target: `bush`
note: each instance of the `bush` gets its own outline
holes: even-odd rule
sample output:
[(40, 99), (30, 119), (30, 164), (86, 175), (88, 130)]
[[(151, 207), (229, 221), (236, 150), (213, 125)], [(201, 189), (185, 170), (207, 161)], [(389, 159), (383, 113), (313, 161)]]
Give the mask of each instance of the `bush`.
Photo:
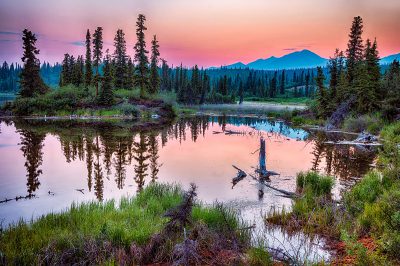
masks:
[(135, 106), (126, 102), (123, 103), (119, 105), (115, 107), (117, 108), (115, 109), (119, 110), (122, 115), (128, 116), (139, 117), (140, 112), (139, 111)]
[(300, 191), (304, 193), (310, 192), (313, 196), (329, 196), (331, 193), (332, 188), (334, 184), (334, 180), (333, 178), (329, 176), (325, 176), (321, 175), (316, 172), (312, 171), (311, 171), (304, 173), (305, 172), (300, 172), (297, 176), (296, 182), (297, 188)]
[(399, 176), (400, 174), (400, 122), (398, 122), (387, 126), (383, 129), (381, 133), (381, 137), (383, 145), (383, 148), (378, 157), (378, 161), (381, 168), (384, 168), (390, 171), (392, 171), (394, 176)]
[(378, 172), (369, 172), (364, 178), (349, 191), (344, 195), (344, 201), (347, 209), (354, 215), (358, 214), (364, 210), (365, 204), (375, 202), (379, 196), (383, 193), (384, 189), (390, 186), (390, 180), (384, 177), (382, 179)]
[(383, 127), (384, 123), (382, 119), (379, 114), (375, 114), (369, 115), (356, 116), (353, 116), (347, 117), (343, 123), (343, 129), (347, 131), (354, 132), (358, 132), (367, 131), (371, 133), (372, 134), (378, 134), (381, 128)]

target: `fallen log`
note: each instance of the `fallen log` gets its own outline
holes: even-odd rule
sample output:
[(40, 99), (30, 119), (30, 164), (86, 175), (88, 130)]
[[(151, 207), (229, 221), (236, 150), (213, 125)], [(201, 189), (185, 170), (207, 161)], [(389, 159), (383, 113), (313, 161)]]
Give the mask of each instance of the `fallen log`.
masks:
[(346, 145), (363, 146), (382, 146), (382, 144), (377, 142), (367, 143), (363, 142), (349, 141), (340, 141), (336, 142), (332, 141), (326, 141), (323, 143), (333, 145)]
[(20, 200), (21, 199), (27, 199), (36, 198), (36, 195), (34, 194), (28, 194), (30, 195), (22, 196), (17, 196), (14, 198), (5, 198), (5, 199), (0, 201), (0, 203), (4, 203), (15, 200), (16, 201)]
[(281, 193), (290, 198), (299, 198), (300, 196), (299, 194), (276, 188), (265, 183), (263, 183), (265, 186), (276, 191)]

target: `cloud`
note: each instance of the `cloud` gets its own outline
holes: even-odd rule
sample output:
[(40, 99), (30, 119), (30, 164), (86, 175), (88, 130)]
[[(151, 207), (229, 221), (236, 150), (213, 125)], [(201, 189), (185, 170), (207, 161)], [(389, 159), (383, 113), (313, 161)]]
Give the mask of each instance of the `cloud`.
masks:
[(20, 42), (20, 40), (16, 40), (4, 39), (0, 39), (0, 42)]
[(19, 32), (5, 31), (4, 31), (0, 31), (0, 35), (16, 35), (18, 36), (23, 35)]
[(85, 43), (82, 41), (75, 41), (71, 42), (69, 42), (67, 43), (75, 46), (85, 46)]
[(287, 51), (295, 51), (298, 49), (296, 48), (285, 48), (282, 50)]

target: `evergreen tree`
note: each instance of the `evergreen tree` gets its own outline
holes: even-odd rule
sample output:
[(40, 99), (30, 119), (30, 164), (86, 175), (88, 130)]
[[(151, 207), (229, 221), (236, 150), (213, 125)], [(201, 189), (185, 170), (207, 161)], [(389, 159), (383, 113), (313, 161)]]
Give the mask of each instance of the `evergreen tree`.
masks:
[(113, 104), (113, 96), (112, 81), (112, 77), (111, 62), (110, 64), (111, 58), (107, 49), (106, 54), (106, 55), (104, 59), (103, 73), (102, 84), (102, 89), (100, 94), (99, 101), (100, 104), (105, 106), (109, 106)]
[(64, 58), (62, 62), (62, 68), (60, 77), (60, 81), (59, 85), (60, 87), (65, 86), (71, 83), (71, 79), (72, 79), (71, 75), (72, 71), (70, 64), (70, 56), (68, 53), (64, 55)]
[(242, 81), (240, 81), (239, 86), (239, 90), (238, 95), (239, 93), (238, 97), (239, 95), (239, 104), (242, 104), (243, 103), (244, 93), (243, 85)]
[(87, 89), (92, 83), (92, 67), (91, 48), (91, 37), (89, 29), (88, 28), (86, 35), (86, 48), (85, 67), (85, 85)]
[(160, 53), (159, 50), (159, 45), (155, 35), (154, 34), (152, 42), (151, 55), (150, 78), (150, 85), (149, 92), (153, 94), (158, 92), (160, 85), (160, 79), (158, 71), (158, 65)]
[(126, 80), (127, 70), (127, 63), (126, 46), (125, 35), (123, 31), (124, 30), (118, 29), (114, 39), (114, 45), (115, 49), (114, 54), (114, 72), (115, 70), (114, 77), (114, 86), (117, 88), (123, 88), (125, 84)]
[(281, 95), (285, 94), (285, 70), (283, 70), (282, 73), (281, 78), (280, 89), (280, 93)]
[(30, 97), (34, 96), (38, 94), (45, 94), (49, 89), (45, 84), (40, 76), (40, 60), (36, 57), (39, 53), (39, 51), (36, 47), (36, 43), (37, 39), (35, 35), (30, 31), (24, 28), (22, 37), (23, 43), (23, 57), (21, 58), (24, 64), (22, 71), (20, 75), (20, 90), (19, 95), (22, 97)]
[(149, 71), (148, 67), (149, 61), (147, 56), (148, 52), (146, 49), (145, 35), (144, 31), (147, 29), (144, 24), (146, 20), (145, 16), (143, 14), (139, 14), (136, 24), (137, 27), (136, 30), (137, 41), (134, 47), (135, 53), (135, 60), (137, 63), (136, 72), (136, 76), (135, 80), (137, 84), (140, 88), (140, 96), (144, 98), (144, 96), (149, 84)]
[(336, 107), (337, 101), (337, 91), (340, 77), (342, 73), (343, 69), (343, 52), (336, 48), (335, 52), (334, 57), (329, 59), (328, 65), (328, 69), (330, 74), (330, 81), (329, 86), (330, 92), (331, 106), (332, 112), (335, 107)]
[[(162, 63), (161, 72), (161, 90), (164, 91), (169, 91), (171, 90), (170, 81), (170, 70), (166, 60), (162, 59), (161, 58)], [(171, 78), (172, 80), (174, 79), (172, 78)]]
[(373, 90), (372, 94), (375, 95), (373, 99), (370, 100), (375, 101), (379, 101), (383, 99), (384, 92), (380, 91), (380, 78), (381, 80), (380, 67), (379, 62), (380, 60), (377, 48), (377, 43), (376, 38), (373, 43), (372, 45), (369, 39), (368, 39), (366, 43), (365, 53), (364, 58), (365, 56), (366, 71), (367, 71), (369, 87)]
[(385, 95), (385, 99), (383, 107), (383, 114), (387, 119), (392, 120), (399, 116), (400, 110), (399, 111), (400, 101), (400, 65), (398, 61), (394, 60), (392, 64), (390, 65), (389, 69), (385, 75), (382, 84), (386, 90)]
[(102, 33), (103, 29), (102, 27), (98, 27), (95, 31), (93, 35), (93, 41), (92, 39), (93, 47), (93, 65), (96, 69), (94, 81), (96, 86), (96, 98), (98, 95), (98, 84), (100, 80), (99, 69), (99, 67), (101, 63), (101, 59), (103, 54), (102, 50), (103, 48), (103, 38)]
[(131, 58), (129, 57), (128, 56), (127, 68), (126, 75), (124, 81), (124, 88), (128, 89), (132, 89), (134, 86), (134, 74), (135, 68)]
[(325, 88), (324, 85), (325, 76), (324, 75), (321, 67), (317, 67), (317, 77), (315, 78), (318, 91), (317, 97), (318, 109), (318, 116), (322, 118), (326, 118), (328, 115), (328, 105), (329, 101), (327, 93)]
[(347, 71), (348, 81), (350, 85), (352, 85), (355, 77), (355, 72), (358, 64), (362, 63), (363, 57), (363, 50), (364, 52), (362, 36), (363, 30), (363, 22), (362, 17), (358, 16), (354, 18), (349, 36), (348, 48), (346, 52), (347, 56)]
[(277, 88), (277, 70), (276, 72), (275, 70), (274, 75), (270, 83), (269, 93), (269, 97), (272, 98), (274, 98), (276, 96)]
[(73, 67), (72, 83), (77, 87), (81, 86), (83, 83), (83, 67), (84, 69), (83, 57), (79, 55)]

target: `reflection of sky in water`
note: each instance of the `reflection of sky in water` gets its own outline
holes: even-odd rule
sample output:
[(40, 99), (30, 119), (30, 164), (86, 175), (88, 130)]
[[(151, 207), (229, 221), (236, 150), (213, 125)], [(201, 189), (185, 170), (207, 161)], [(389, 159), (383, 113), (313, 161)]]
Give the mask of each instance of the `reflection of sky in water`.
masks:
[[(225, 117), (227, 123), (238, 126), (243, 125), (249, 126), (257, 130), (267, 132), (271, 132), (278, 133), (289, 138), (293, 139), (306, 140), (310, 134), (308, 132), (302, 129), (296, 129), (289, 126), (282, 121), (271, 121), (263, 119), (256, 118), (250, 117)], [(216, 122), (219, 120), (215, 117), (211, 117), (209, 121)]]

